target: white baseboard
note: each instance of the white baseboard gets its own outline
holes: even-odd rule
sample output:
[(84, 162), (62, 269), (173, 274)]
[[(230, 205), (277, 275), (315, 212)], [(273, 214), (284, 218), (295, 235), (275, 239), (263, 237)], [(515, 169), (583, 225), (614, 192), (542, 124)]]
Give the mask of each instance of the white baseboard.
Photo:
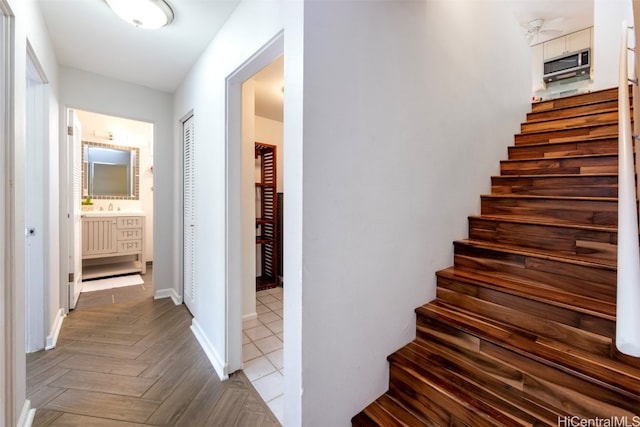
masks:
[(36, 410), (35, 408), (31, 408), (31, 404), (30, 400), (25, 400), (20, 416), (17, 423), (17, 427), (31, 427), (34, 419)]
[(155, 291), (154, 298), (154, 299), (171, 298), (176, 306), (182, 304), (182, 297), (179, 296), (173, 288), (169, 288), (171, 289), (162, 289)]
[(64, 312), (64, 309), (60, 308), (57, 314), (51, 329), (50, 334), (46, 338), (45, 350), (49, 350), (55, 348), (59, 335), (62, 325), (63, 321), (66, 316)]
[(197, 340), (212, 364), (221, 381), (228, 379), (227, 368), (226, 364), (216, 351), (204, 334), (200, 326), (194, 317), (192, 320), (191, 330)]
[(246, 314), (242, 316), (242, 320), (243, 322), (246, 321), (257, 319), (258, 315), (257, 312), (253, 312), (253, 313)]

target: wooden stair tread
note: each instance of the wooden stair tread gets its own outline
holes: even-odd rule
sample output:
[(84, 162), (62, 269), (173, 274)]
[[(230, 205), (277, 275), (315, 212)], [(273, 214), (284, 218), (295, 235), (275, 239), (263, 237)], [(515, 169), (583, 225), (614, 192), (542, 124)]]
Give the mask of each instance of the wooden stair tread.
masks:
[[(547, 99), (531, 103), (531, 108), (532, 112), (549, 111), (555, 109), (562, 109), (568, 106), (582, 106), (609, 100), (618, 100), (618, 88), (612, 88), (596, 91), (592, 91), (585, 93), (580, 93), (564, 97), (551, 99)], [(631, 98), (632, 91), (630, 86), (629, 91), (629, 95)]]
[(527, 113), (526, 119), (526, 123), (533, 123), (542, 122), (558, 118), (579, 117), (597, 112), (609, 112), (618, 110), (617, 104), (617, 100), (603, 100), (589, 104), (569, 106), (548, 110)]
[(527, 131), (523, 131), (515, 135), (525, 135), (530, 136), (536, 134), (541, 134), (558, 131), (573, 130), (578, 129), (598, 127), (603, 127), (609, 125), (617, 125), (619, 121), (615, 120), (606, 121), (595, 123), (578, 124), (578, 125), (556, 128), (537, 130)]
[(496, 243), (473, 239), (462, 239), (453, 243), (467, 245), (475, 247), (501, 251), (519, 255), (574, 264), (579, 265), (616, 271), (617, 267), (616, 261), (604, 259), (596, 259), (579, 255), (570, 255), (562, 254), (552, 251), (546, 251), (541, 249), (527, 248), (520, 246)]
[[(479, 366), (473, 362), (475, 355), (463, 350), (457, 352), (437, 343), (427, 342), (423, 340), (414, 340), (405, 347), (389, 357), (390, 361), (402, 357), (412, 360), (416, 366), (424, 369), (416, 370), (418, 374), (427, 371), (443, 370), (450, 371), (450, 375), (444, 375), (445, 378), (459, 377), (458, 383), (470, 388), (483, 390), (481, 394), (487, 403), (504, 406), (510, 405), (517, 411), (525, 414), (522, 418), (530, 422), (537, 420), (546, 420), (553, 426), (558, 416), (567, 415), (566, 411), (543, 402), (515, 387), (511, 386), (492, 375), (486, 370), (487, 366)], [(535, 415), (534, 420), (529, 420), (527, 416)], [(502, 399), (505, 403), (500, 402)]]
[(388, 357), (389, 362), (416, 379), (416, 381), (437, 388), (451, 400), (473, 412), (476, 417), (472, 425), (488, 424), (492, 426), (497, 425), (533, 425), (536, 420), (546, 419), (550, 422), (541, 425), (552, 425), (553, 420), (557, 418), (558, 411), (551, 411), (536, 402), (530, 401), (518, 389), (501, 390), (501, 385), (495, 380), (477, 371), (467, 370), (471, 375), (466, 376), (450, 368), (453, 363), (438, 354), (430, 352), (426, 346), (421, 346), (414, 341)]
[(468, 217), (471, 219), (486, 220), (490, 221), (511, 223), (515, 224), (534, 225), (563, 228), (569, 228), (592, 231), (617, 232), (617, 226), (611, 225), (590, 225), (566, 222), (555, 221), (551, 221), (548, 219), (541, 219), (537, 217), (520, 215), (516, 216), (489, 214), (491, 215), (472, 215)]
[(385, 395), (384, 395), (365, 408), (363, 412), (374, 422), (379, 426), (390, 427), (398, 427), (417, 426), (428, 425), (414, 415), (396, 401)]
[(618, 153), (611, 153), (609, 154), (596, 154), (580, 155), (558, 156), (539, 157), (527, 158), (511, 159), (501, 160), (500, 163), (521, 163), (538, 161), (571, 160), (590, 159), (594, 159), (605, 157), (618, 157)]
[(552, 200), (582, 201), (609, 202), (617, 202), (619, 198), (611, 197), (599, 197), (595, 196), (591, 197), (582, 196), (556, 196), (517, 194), (484, 194), (479, 197), (485, 198), (508, 199), (510, 198), (517, 199)]
[(453, 266), (435, 273), (439, 277), (444, 277), (471, 282), (486, 287), (563, 308), (573, 310), (615, 322), (616, 305), (613, 303), (572, 293), (549, 286), (534, 280), (530, 280), (505, 273), (495, 273), (486, 271), (474, 272), (458, 269)]
[(617, 108), (605, 111), (601, 110), (593, 111), (583, 114), (558, 117), (548, 118), (544, 120), (536, 121), (527, 121), (520, 124), (521, 133), (528, 133), (549, 130), (557, 130), (568, 129), (583, 126), (591, 126), (601, 124), (608, 124), (613, 120), (617, 121), (618, 115)]
[(547, 338), (541, 338), (533, 334), (527, 333), (519, 329), (442, 302), (436, 301), (415, 309), (419, 316), (430, 317), (500, 346), (524, 355), (542, 363), (583, 378), (589, 381), (597, 381), (600, 385), (640, 402), (640, 370), (611, 359), (606, 359), (554, 341)]
[(546, 175), (542, 174), (536, 175), (527, 174), (519, 175), (495, 175), (490, 178), (502, 179), (519, 178), (551, 178), (555, 179), (565, 177), (569, 178), (584, 177), (593, 177), (597, 178), (602, 177), (616, 177), (619, 175), (612, 173), (585, 173), (581, 174), (552, 174)]

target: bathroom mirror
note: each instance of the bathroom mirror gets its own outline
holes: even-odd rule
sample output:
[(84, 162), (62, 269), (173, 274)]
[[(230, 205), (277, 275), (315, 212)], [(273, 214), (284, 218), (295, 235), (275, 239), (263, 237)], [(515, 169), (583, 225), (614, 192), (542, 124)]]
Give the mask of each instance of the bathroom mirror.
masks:
[(97, 199), (138, 200), (139, 196), (139, 148), (118, 146), (110, 144), (83, 142), (82, 159), (83, 189), (83, 198), (89, 197)]

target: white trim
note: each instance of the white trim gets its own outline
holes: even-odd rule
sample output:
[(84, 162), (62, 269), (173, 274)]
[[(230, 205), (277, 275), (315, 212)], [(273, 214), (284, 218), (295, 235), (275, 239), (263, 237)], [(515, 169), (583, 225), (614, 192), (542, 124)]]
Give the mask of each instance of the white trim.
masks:
[[(280, 31), (226, 78), (226, 123), (225, 204), (226, 209), (225, 226), (225, 292), (226, 296), (225, 315), (225, 360), (231, 372), (242, 368), (242, 334), (243, 274), (249, 274), (243, 271), (244, 257), (252, 256), (254, 245), (249, 249), (243, 241), (243, 230), (255, 224), (243, 224), (243, 202), (241, 198), (242, 184), (242, 84), (267, 65), (284, 54), (284, 31)], [(249, 272), (254, 276), (254, 272)]]
[(17, 423), (17, 427), (31, 427), (35, 416), (36, 409), (31, 407), (31, 402), (27, 399), (24, 404)]
[(66, 315), (63, 308), (60, 308), (53, 323), (50, 333), (46, 338), (46, 343), (45, 350), (49, 350), (55, 348), (64, 319)]
[(215, 349), (208, 340), (202, 329), (195, 318), (192, 321), (191, 330), (200, 345), (204, 351), (219, 377), (221, 381), (228, 380), (228, 371), (227, 373), (228, 366), (216, 351)]
[(156, 290), (154, 294), (154, 299), (156, 299), (171, 298), (176, 306), (182, 304), (182, 298), (181, 296), (177, 294), (175, 290), (171, 288), (172, 289), (164, 289)]
[(242, 316), (242, 320), (243, 322), (246, 321), (257, 319), (258, 315), (257, 312), (253, 312), (253, 313), (246, 314)]

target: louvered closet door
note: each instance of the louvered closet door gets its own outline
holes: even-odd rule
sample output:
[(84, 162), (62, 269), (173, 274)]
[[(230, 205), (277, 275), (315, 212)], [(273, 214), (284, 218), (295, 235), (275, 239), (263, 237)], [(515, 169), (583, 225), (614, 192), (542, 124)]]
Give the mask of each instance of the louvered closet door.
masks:
[(196, 230), (195, 221), (195, 195), (194, 146), (195, 141), (193, 116), (183, 123), (184, 158), (183, 179), (183, 222), (184, 226), (183, 235), (183, 288), (184, 302), (189, 309), (194, 315), (196, 292), (195, 269), (195, 259), (194, 255), (195, 245), (195, 234)]

